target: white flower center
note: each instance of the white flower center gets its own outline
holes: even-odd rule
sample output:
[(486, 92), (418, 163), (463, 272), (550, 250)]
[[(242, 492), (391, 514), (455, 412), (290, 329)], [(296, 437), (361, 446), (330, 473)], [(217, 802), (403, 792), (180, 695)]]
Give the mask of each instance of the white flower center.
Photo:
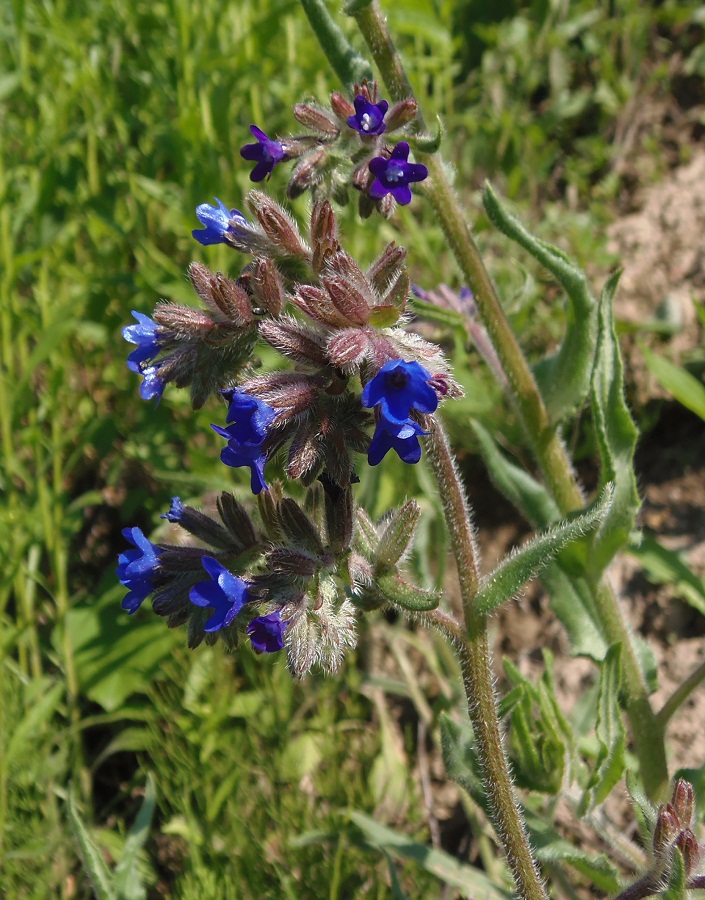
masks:
[(395, 164), (392, 164), (387, 167), (386, 174), (386, 179), (391, 182), (397, 182), (402, 178), (404, 173), (402, 167)]
[(372, 118), (369, 113), (364, 113), (361, 119), (361, 127), (363, 131), (368, 132), (373, 125)]

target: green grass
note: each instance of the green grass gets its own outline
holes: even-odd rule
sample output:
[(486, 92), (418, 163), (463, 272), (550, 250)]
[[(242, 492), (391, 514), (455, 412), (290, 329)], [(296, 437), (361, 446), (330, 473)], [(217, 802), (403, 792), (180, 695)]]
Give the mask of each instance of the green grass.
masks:
[[(216, 196), (237, 207), (251, 184), (239, 154), (251, 121), (284, 135), (293, 128), (292, 102), (338, 89), (294, 0), (163, 0), (87, 0), (32, 3), (15, 0), (0, 7), (0, 492), (0, 891), (11, 898), (88, 897), (91, 890), (68, 819), (66, 800), (72, 784), (92, 835), (111, 864), (119, 858), (150, 772), (155, 776), (158, 801), (154, 828), (140, 859), (144, 885), (176, 897), (391, 897), (389, 861), (364, 842), (346, 818), (350, 809), (378, 817), (424, 844), (430, 841), (416, 772), (416, 736), (403, 711), (424, 709), (419, 687), (379, 678), (379, 652), (389, 658), (389, 644), (369, 636), (338, 678), (293, 684), (281, 665), (242, 651), (234, 659), (207, 647), (187, 655), (181, 634), (167, 633), (145, 613), (130, 621), (120, 611), (114, 571), (125, 525), (154, 528), (172, 493), (196, 497), (229, 485), (208, 426), (213, 410), (195, 414), (175, 390), (155, 409), (139, 400), (120, 331), (132, 309), (149, 312), (160, 297), (191, 301), (184, 272), (191, 258), (234, 272), (243, 262), (224, 247), (203, 249), (191, 239), (195, 206)], [(611, 197), (609, 128), (637, 85), (657, 28), (654, 10), (628, 2), (628, 18), (580, 19), (592, 4), (578, 2), (575, 15), (527, 13), (481, 32), (486, 52), (479, 69), (454, 53), (453, 16), (463, 3), (406, 1), (387, 4), (429, 112), (445, 117), (448, 152), (462, 173), (457, 186), (476, 218), (479, 174), (496, 176), (523, 207), (552, 193), (545, 187), (566, 155), (564, 179), (579, 194), (581, 213), (548, 212), (542, 236), (564, 235), (580, 259), (604, 252), (594, 228), (608, 213), (593, 200)], [(419, 204), (393, 222), (358, 228), (353, 209), (340, 215), (348, 249), (364, 263), (403, 230), (415, 281), (458, 283), (441, 232)], [(516, 322), (538, 349), (549, 343), (560, 325), (556, 313), (539, 299), (535, 273), (497, 260), (497, 270)], [(462, 376), (470, 391), (453, 430), (465, 441), (462, 417), (497, 418), (497, 393), (468, 363)], [(412, 896), (438, 896), (439, 881), (417, 864), (398, 864), (401, 886)], [(390, 468), (361, 486), (382, 512), (398, 493), (399, 475)], [(442, 660), (427, 701), (433, 716), (455, 696), (454, 669)], [(426, 547), (444, 540), (429, 502)], [(673, 24), (688, 11), (671, 3), (658, 13), (660, 23)], [(630, 62), (623, 73), (608, 65), (617, 44)], [(498, 245), (480, 216), (480, 239), (499, 257)], [(268, 189), (281, 196), (286, 175), (276, 172)], [(436, 574), (417, 557), (421, 578)], [(557, 103), (537, 102), (544, 91)]]

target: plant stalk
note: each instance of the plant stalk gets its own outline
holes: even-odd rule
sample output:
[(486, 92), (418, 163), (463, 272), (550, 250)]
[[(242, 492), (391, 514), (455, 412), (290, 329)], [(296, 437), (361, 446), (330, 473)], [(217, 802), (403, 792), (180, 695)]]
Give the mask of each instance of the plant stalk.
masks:
[[(470, 513), (458, 471), (451, 453), (447, 438), (439, 421), (434, 418), (427, 444), (428, 458), (438, 486), (458, 571), (465, 623), (465, 635), (461, 636), (451, 628), (450, 635), (459, 654), (469, 713), (475, 736), (478, 756), (484, 777), (483, 781), (495, 828), (504, 848), (520, 897), (533, 900), (547, 897), (537, 865), (533, 858), (526, 831), (513, 789), (498, 719), (486, 617), (475, 612), (472, 605), (479, 585), (477, 555)], [(434, 624), (441, 629), (445, 623), (439, 618)]]
[[(509, 395), (530, 442), (546, 483), (562, 514), (566, 515), (584, 506), (583, 494), (558, 430), (551, 421), (531, 370), (506, 317), (496, 289), (482, 259), (462, 209), (449, 181), (440, 154), (420, 154), (429, 170), (429, 178), (425, 190), (468, 285), (473, 293), (480, 317), (495, 348), (509, 387)], [(648, 689), (627, 621), (613, 591), (604, 582), (595, 589), (607, 643), (622, 642), (623, 675), (627, 712), (647, 795), (652, 799), (661, 799), (669, 783), (662, 729), (651, 707)], [(359, 8), (349, 7), (394, 102), (415, 96), (377, 0)], [(424, 117), (419, 113), (415, 122), (419, 130), (425, 130)]]

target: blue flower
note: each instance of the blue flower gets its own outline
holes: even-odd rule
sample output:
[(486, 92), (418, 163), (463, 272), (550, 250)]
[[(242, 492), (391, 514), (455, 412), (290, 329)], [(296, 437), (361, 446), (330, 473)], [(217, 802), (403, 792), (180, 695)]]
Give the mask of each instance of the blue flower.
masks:
[(258, 653), (272, 653), (281, 650), (284, 645), (283, 637), (288, 624), (282, 620), (279, 611), (252, 619), (247, 628), (247, 632), (250, 638), (253, 649)]
[(368, 449), (368, 461), (371, 466), (375, 466), (380, 463), (389, 450), (394, 449), (402, 461), (408, 464), (415, 464), (419, 462), (421, 455), (421, 448), (418, 437), (426, 434), (418, 423), (409, 420), (396, 430), (390, 430), (386, 427), (383, 419), (378, 424), (371, 443)]
[(235, 423), (238, 427), (237, 436), (239, 441), (246, 443), (261, 443), (266, 436), (268, 428), (276, 416), (276, 411), (266, 403), (240, 389), (231, 388), (220, 391), (229, 402), (228, 412), (226, 418), (226, 423)]
[(204, 630), (210, 633), (229, 626), (248, 600), (247, 594), (248, 586), (244, 580), (234, 575), (213, 557), (203, 556), (202, 561), (203, 567), (210, 576), (211, 580), (200, 582), (192, 587), (189, 596), (191, 602), (200, 607), (214, 608), (214, 613), (204, 626)]
[(140, 387), (141, 397), (146, 400), (155, 398), (160, 399), (163, 393), (165, 385), (159, 374), (160, 364), (146, 365), (146, 363), (152, 362), (162, 349), (158, 333), (159, 326), (150, 317), (133, 310), (132, 315), (138, 320), (138, 325), (130, 325), (123, 328), (123, 337), (129, 342), (137, 345), (136, 349), (129, 354), (127, 362), (128, 368), (132, 371), (142, 375), (145, 379)]
[(125, 528), (122, 533), (135, 549), (127, 550), (119, 555), (118, 560), (117, 576), (122, 584), (128, 588), (129, 592), (123, 600), (121, 605), (130, 615), (135, 612), (146, 598), (154, 589), (154, 579), (160, 564), (159, 559), (162, 549), (148, 540), (139, 527)]
[(236, 209), (229, 210), (219, 199), (215, 198), (217, 206), (205, 203), (198, 206), (196, 210), (197, 217), (205, 229), (192, 230), (193, 237), (203, 245), (210, 245), (227, 242), (227, 233), (237, 234), (238, 226), (247, 226), (247, 221), (240, 211)]
[(416, 361), (393, 360), (384, 364), (377, 373), (365, 386), (362, 392), (362, 405), (368, 408), (378, 406), (382, 419), (393, 432), (408, 421), (412, 409), (425, 413), (433, 413), (438, 405), (438, 396), (430, 384), (431, 374)]
[(367, 166), (375, 178), (370, 187), (369, 193), (371, 198), (378, 200), (390, 192), (400, 205), (406, 205), (413, 199), (409, 183), (423, 181), (428, 175), (428, 168), (422, 164), (409, 163), (408, 159), (410, 148), (407, 142), (401, 141), (395, 147), (391, 154), (391, 158), (381, 157), (374, 157)]
[(273, 171), (274, 167), (286, 157), (286, 150), (281, 142), (269, 139), (265, 133), (255, 125), (251, 125), (250, 130), (258, 143), (248, 144), (242, 147), (240, 153), (245, 160), (257, 162), (250, 175), (250, 180), (254, 182), (261, 181)]
[(165, 519), (172, 523), (178, 523), (181, 521), (183, 513), (183, 504), (179, 497), (173, 497), (171, 501), (171, 505), (168, 512), (159, 517)]
[(382, 134), (387, 127), (383, 120), (389, 105), (386, 100), (382, 100), (378, 103), (371, 103), (364, 95), (358, 95), (354, 97), (355, 115), (349, 116), (347, 122), (349, 126), (363, 135), (371, 135), (376, 136)]
[(275, 410), (264, 402), (238, 389), (227, 389), (222, 392), (230, 402), (226, 421), (230, 423), (226, 428), (211, 424), (214, 431), (227, 439), (229, 444), (221, 451), (221, 461), (227, 465), (235, 468), (247, 466), (251, 469), (251, 491), (256, 494), (268, 489), (264, 479), (264, 468), (266, 461), (266, 452), (263, 446), (270, 426), (277, 414)]

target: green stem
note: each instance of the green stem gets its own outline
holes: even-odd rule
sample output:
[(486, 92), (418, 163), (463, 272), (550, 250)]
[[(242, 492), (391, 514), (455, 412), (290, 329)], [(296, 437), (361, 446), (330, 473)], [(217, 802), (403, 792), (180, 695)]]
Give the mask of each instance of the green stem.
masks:
[[(556, 427), (551, 421), (536, 382), (504, 312), (496, 289), (482, 259), (458, 199), (450, 183), (440, 154), (420, 154), (429, 169), (429, 180), (425, 190), (468, 285), (473, 293), (480, 317), (494, 346), (509, 386), (509, 394), (534, 452), (546, 483), (562, 514), (566, 515), (583, 507), (584, 497), (570, 460)], [(614, 592), (603, 583), (597, 590), (604, 632), (608, 643), (623, 642), (623, 673), (628, 715), (647, 794), (653, 799), (659, 799), (668, 782), (663, 732), (650, 705), (648, 689), (636, 652), (630, 630)], [(376, 0), (359, 9), (350, 8), (393, 101), (415, 96), (403, 65)], [(426, 129), (420, 112), (415, 123), (420, 130)]]
[(372, 72), (368, 63), (355, 52), (342, 31), (332, 18), (323, 0), (300, 0), (301, 4), (315, 34), (331, 66), (342, 83), (349, 86), (356, 82), (361, 82), (363, 78), (372, 79)]
[(678, 710), (689, 696), (705, 679), (705, 662), (702, 662), (695, 670), (670, 696), (666, 701), (656, 717), (659, 724), (664, 730), (672, 717)]
[(441, 630), (445, 628), (459, 654), (469, 713), (475, 735), (478, 757), (484, 777), (483, 781), (496, 831), (502, 843), (520, 895), (527, 900), (538, 900), (547, 897), (529, 843), (528, 838), (513, 789), (499, 724), (486, 617), (475, 612), (473, 606), (479, 582), (477, 555), (470, 513), (458, 471), (452, 456), (447, 438), (439, 421), (433, 421), (427, 446), (429, 461), (438, 486), (458, 571), (465, 623), (465, 635), (440, 614), (432, 617), (434, 625)]

